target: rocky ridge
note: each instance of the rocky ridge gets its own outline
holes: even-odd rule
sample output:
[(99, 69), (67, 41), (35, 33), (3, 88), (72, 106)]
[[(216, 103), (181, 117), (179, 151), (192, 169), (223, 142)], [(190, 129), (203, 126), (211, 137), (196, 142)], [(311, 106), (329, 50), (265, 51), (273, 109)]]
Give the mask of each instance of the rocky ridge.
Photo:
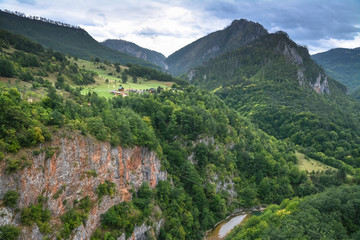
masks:
[(314, 79), (306, 79), (305, 76), (304, 71), (306, 71), (306, 68), (304, 66), (304, 62), (303, 58), (300, 53), (296, 50), (296, 48), (291, 46), (285, 42), (281, 41), (280, 41), (277, 47), (277, 51), (281, 52), (284, 55), (292, 62), (298, 66), (299, 68), (297, 75), (299, 82), (299, 86), (304, 86), (306, 82), (307, 81), (308, 81), (311, 88), (316, 92), (322, 94), (327, 93), (325, 94), (330, 94), (329, 86), (327, 78), (327, 76), (323, 71), (319, 70), (318, 76), (316, 78), (314, 82)]

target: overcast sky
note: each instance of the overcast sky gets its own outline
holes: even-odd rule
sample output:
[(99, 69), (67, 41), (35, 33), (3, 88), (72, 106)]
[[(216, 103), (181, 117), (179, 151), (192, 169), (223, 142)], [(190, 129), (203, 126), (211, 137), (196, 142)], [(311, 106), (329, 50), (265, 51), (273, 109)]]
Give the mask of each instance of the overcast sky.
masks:
[(143, 47), (161, 52), (166, 56), (197, 39), (217, 30), (221, 30), (230, 24), (233, 20), (242, 18), (262, 24), (270, 32), (281, 30), (287, 32), (292, 39), (299, 44), (306, 45), (311, 54), (338, 47), (351, 48), (360, 47), (360, 0), (196, 0), (177, 0), (173, 1), (165, 0), (65, 0), (58, 1), (46, 0), (0, 0), (0, 8), (22, 12), (28, 15), (39, 16), (62, 22), (80, 26), (90, 33), (96, 40), (101, 41), (108, 39), (121, 39), (133, 42)]

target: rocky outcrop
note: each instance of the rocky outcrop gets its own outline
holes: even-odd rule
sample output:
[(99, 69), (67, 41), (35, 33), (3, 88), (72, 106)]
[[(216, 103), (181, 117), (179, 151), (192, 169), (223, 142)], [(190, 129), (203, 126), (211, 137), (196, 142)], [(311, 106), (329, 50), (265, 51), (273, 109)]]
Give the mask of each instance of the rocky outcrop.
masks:
[[(33, 165), (15, 174), (7, 175), (4, 171), (4, 160), (1, 164), (0, 189), (0, 199), (8, 189), (16, 190), (20, 195), (19, 207), (22, 208), (36, 202), (37, 196), (42, 195), (48, 197), (47, 208), (52, 212), (54, 224), (68, 208), (72, 207), (73, 201), (88, 196), (94, 202), (99, 201), (95, 192), (98, 185), (106, 180), (114, 182), (116, 186), (116, 193), (114, 197), (104, 196), (100, 204), (95, 204), (90, 211), (86, 226), (80, 226), (77, 230), (74, 239), (89, 239), (94, 229), (99, 226), (101, 214), (105, 213), (110, 207), (123, 201), (131, 200), (130, 188), (139, 188), (143, 182), (148, 182), (151, 187), (155, 187), (158, 181), (167, 179), (166, 173), (162, 171), (160, 161), (153, 152), (146, 148), (140, 147), (129, 148), (113, 147), (108, 142), (100, 142), (92, 138), (79, 135), (64, 137), (54, 137), (53, 141), (41, 147), (44, 151), (35, 157), (29, 154), (28, 158), (33, 161)], [(27, 232), (23, 234), (21, 239), (34, 239), (34, 228), (31, 233)], [(53, 148), (54, 154), (46, 160), (46, 152)], [(12, 224), (17, 224), (17, 218), (12, 216)]]
[(12, 211), (10, 209), (6, 208), (0, 208), (0, 226), (7, 225), (12, 223), (13, 215)]
[(133, 233), (128, 239), (126, 239), (125, 233), (124, 233), (116, 240), (143, 240), (154, 239), (154, 235), (158, 235), (159, 233), (159, 231), (162, 226), (165, 220), (161, 219), (159, 221), (154, 224), (155, 225), (154, 227), (148, 226), (148, 225), (144, 223), (140, 226), (135, 226)]
[(314, 83), (310, 83), (311, 87), (318, 93), (324, 94), (325, 93), (330, 93), (329, 88), (327, 77), (327, 75), (325, 74), (319, 73), (318, 77), (317, 77), (315, 82)]
[(285, 42), (281, 41), (280, 41), (277, 47), (277, 51), (281, 52), (284, 55), (292, 62), (298, 66), (299, 68), (297, 75), (298, 80), (301, 87), (305, 86), (305, 83), (308, 82), (311, 88), (319, 94), (330, 93), (329, 86), (327, 78), (327, 76), (324, 72), (319, 69), (319, 73), (316, 78), (315, 81), (312, 79), (306, 79), (304, 72), (306, 71), (306, 67), (304, 67), (304, 60), (296, 49), (296, 48), (291, 46)]
[(297, 52), (295, 48), (292, 47), (288, 44), (284, 42), (279, 42), (277, 49), (279, 51), (289, 59), (293, 62), (299, 65), (303, 64), (303, 60), (299, 53)]

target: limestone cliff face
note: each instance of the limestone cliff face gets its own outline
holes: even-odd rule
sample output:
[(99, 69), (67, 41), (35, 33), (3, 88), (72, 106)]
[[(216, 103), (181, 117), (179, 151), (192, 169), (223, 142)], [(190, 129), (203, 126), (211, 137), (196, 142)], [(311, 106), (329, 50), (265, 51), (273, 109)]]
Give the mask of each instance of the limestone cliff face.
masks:
[(317, 77), (315, 82), (310, 84), (314, 90), (318, 93), (330, 93), (329, 88), (328, 82), (326, 74), (322, 73), (319, 73), (318, 77)]
[[(6, 191), (12, 189), (17, 191), (20, 195), (19, 207), (22, 208), (36, 202), (38, 196), (43, 195), (48, 198), (47, 207), (53, 214), (53, 224), (59, 221), (59, 216), (65, 213), (68, 208), (72, 206), (74, 200), (80, 199), (88, 195), (93, 202), (98, 201), (95, 191), (98, 185), (106, 180), (116, 183), (116, 193), (114, 197), (105, 196), (99, 204), (95, 204), (91, 210), (85, 227), (81, 227), (75, 234), (75, 239), (89, 239), (94, 229), (100, 225), (100, 215), (106, 212), (110, 207), (123, 201), (131, 200), (131, 195), (129, 191), (132, 187), (137, 188), (144, 182), (148, 182), (151, 187), (155, 187), (158, 181), (167, 179), (166, 173), (161, 170), (160, 160), (156, 156), (154, 152), (142, 147), (127, 148), (117, 147), (111, 147), (109, 143), (96, 141), (92, 138), (79, 135), (68, 137), (55, 137), (52, 142), (41, 147), (57, 147), (57, 151), (49, 159), (45, 158), (45, 151), (36, 156), (27, 156), (33, 161), (33, 165), (15, 174), (10, 175), (4, 174), (4, 160), (1, 164), (0, 187), (0, 199)], [(21, 239), (41, 239), (36, 225), (30, 229), (23, 228)], [(19, 224), (19, 214), (8, 213), (0, 222)], [(91, 176), (90, 171), (97, 173), (97, 177)], [(64, 206), (65, 199), (68, 204)], [(54, 197), (57, 193), (58, 197)]]
[(316, 79), (306, 79), (305, 76), (304, 71), (306, 71), (306, 69), (303, 64), (304, 60), (300, 53), (299, 53), (295, 47), (291, 46), (288, 43), (280, 41), (277, 47), (277, 50), (287, 57), (290, 61), (297, 65), (298, 65), (299, 69), (297, 75), (300, 87), (301, 86), (305, 86), (306, 84), (304, 83), (308, 82), (310, 87), (315, 91), (320, 94), (328, 94), (330, 93), (328, 81), (327, 76), (323, 71), (319, 69)]

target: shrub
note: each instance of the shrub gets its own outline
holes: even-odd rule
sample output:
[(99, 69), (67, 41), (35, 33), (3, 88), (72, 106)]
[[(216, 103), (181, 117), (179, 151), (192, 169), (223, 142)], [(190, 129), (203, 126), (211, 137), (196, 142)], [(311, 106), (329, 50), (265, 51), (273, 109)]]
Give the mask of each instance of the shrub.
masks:
[(19, 239), (18, 238), (20, 234), (20, 228), (16, 227), (17, 226), (7, 225), (2, 225), (4, 226), (0, 226), (0, 239), (13, 240)]
[(87, 215), (87, 214), (79, 212), (73, 209), (69, 209), (64, 215), (63, 214), (60, 218), (63, 224), (63, 228), (60, 233), (58, 237), (58, 238), (63, 239), (67, 239), (69, 238), (72, 231), (79, 226), (85, 222), (88, 216)]
[(107, 180), (103, 183), (98, 185), (96, 192), (100, 201), (104, 195), (108, 195), (112, 197), (114, 195), (115, 191), (115, 183), (111, 182)]
[(21, 167), (21, 161), (17, 159), (7, 159), (6, 161), (6, 165), (5, 169), (6, 173), (11, 174), (17, 172)]
[(1, 57), (0, 60), (0, 76), (7, 77), (13, 77), (15, 73), (15, 69), (13, 64), (10, 60), (6, 59), (3, 57)]
[(12, 190), (8, 190), (5, 194), (3, 198), (3, 201), (4, 205), (12, 208), (16, 207), (18, 199), (19, 199), (19, 195), (16, 191)]

